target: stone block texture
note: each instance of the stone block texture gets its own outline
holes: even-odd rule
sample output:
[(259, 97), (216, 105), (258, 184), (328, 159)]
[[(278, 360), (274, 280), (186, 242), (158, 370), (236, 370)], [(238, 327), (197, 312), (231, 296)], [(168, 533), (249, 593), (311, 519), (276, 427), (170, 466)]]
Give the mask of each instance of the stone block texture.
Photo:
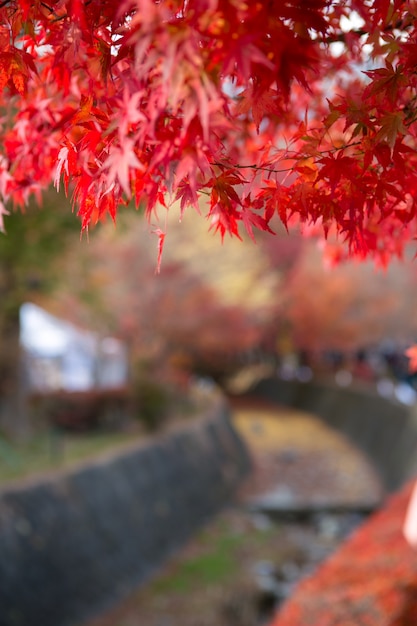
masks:
[(224, 403), (220, 401), (209, 416), (192, 420), (168, 434), (101, 462), (97, 462), (66, 474), (38, 481), (31, 486), (3, 490), (0, 494), (0, 626), (64, 626), (77, 625), (111, 605), (148, 578), (204, 523), (230, 501), (238, 484), (250, 467), (247, 451), (232, 426)]

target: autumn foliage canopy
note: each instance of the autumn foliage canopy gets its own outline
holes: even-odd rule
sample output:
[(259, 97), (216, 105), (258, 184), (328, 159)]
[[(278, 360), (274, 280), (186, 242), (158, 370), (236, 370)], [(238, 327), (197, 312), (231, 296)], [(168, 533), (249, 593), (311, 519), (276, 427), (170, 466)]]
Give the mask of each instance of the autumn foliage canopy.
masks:
[[(382, 263), (401, 252), (406, 242), (416, 236), (417, 152), (417, 3), (413, 0), (265, 0), (249, 2), (242, 0), (5, 0), (0, 3), (0, 226), (9, 205), (22, 206), (54, 182), (57, 188), (63, 185), (72, 198), (84, 230), (108, 213), (114, 219), (119, 207), (133, 200), (154, 223), (156, 207), (162, 205), (182, 212), (190, 205), (205, 214), (214, 230), (239, 236), (240, 224), (252, 237), (255, 229), (270, 230), (276, 214), (286, 226), (300, 222), (306, 230), (336, 236), (346, 254), (375, 257)], [(163, 244), (163, 227), (157, 231)]]

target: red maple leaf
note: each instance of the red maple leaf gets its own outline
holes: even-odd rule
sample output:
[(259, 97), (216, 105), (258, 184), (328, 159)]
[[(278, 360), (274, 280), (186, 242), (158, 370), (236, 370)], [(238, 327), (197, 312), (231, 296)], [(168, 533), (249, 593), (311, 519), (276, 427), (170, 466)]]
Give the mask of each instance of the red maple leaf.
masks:
[(417, 370), (417, 345), (412, 345), (411, 347), (406, 350), (405, 354), (410, 360), (409, 364), (409, 368), (411, 372), (416, 372)]
[[(209, 198), (209, 215), (222, 235), (227, 232), (237, 235), (242, 222), (251, 237), (256, 229), (266, 230), (274, 213), (287, 225), (290, 218), (320, 228), (325, 236), (330, 228), (343, 237), (348, 255), (371, 255), (384, 260), (399, 253), (417, 234), (417, 222), (414, 206), (417, 164), (417, 111), (415, 65), (417, 28), (409, 2), (383, 0), (343, 3), (333, 0), (306, 0), (269, 3), (178, 1), (108, 2), (73, 0), (51, 3), (10, 0), (0, 4), (0, 160), (10, 179), (0, 192), (0, 201), (24, 204), (62, 177), (66, 188), (74, 187), (74, 200), (84, 228), (108, 211), (113, 218), (119, 205), (134, 196), (148, 214), (177, 197), (182, 212), (188, 204), (197, 208)], [(346, 31), (346, 18), (354, 10), (362, 26)], [(362, 74), (357, 71), (370, 56), (381, 66)], [(334, 52), (335, 41), (343, 46), (340, 55)], [(253, 207), (244, 203), (252, 197)]]

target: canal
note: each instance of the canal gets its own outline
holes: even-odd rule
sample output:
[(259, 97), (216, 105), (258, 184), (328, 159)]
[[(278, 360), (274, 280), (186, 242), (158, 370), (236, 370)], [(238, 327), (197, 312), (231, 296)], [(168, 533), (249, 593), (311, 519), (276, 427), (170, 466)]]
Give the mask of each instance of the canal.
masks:
[(108, 613), (81, 626), (220, 626), (259, 626), (267, 623), (273, 614), (291, 593), (298, 581), (312, 572), (380, 503), (384, 495), (380, 480), (366, 458), (345, 437), (329, 428), (313, 415), (244, 399), (233, 403), (233, 422), (249, 448), (253, 466), (252, 474), (242, 486), (235, 500), (176, 555), (147, 585), (143, 586)]

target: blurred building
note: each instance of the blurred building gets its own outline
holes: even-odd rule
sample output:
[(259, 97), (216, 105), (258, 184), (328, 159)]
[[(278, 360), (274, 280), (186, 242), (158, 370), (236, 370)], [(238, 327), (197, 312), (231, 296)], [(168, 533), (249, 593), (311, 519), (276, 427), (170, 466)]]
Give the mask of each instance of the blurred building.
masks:
[(22, 348), (25, 375), (28, 391), (47, 392), (59, 390), (70, 391), (86, 391), (94, 389), (113, 389), (126, 386), (128, 379), (128, 358), (126, 345), (112, 337), (101, 337), (94, 333), (83, 330), (70, 323), (53, 316), (38, 306), (31, 303), (25, 303), (20, 310), (20, 340)]

